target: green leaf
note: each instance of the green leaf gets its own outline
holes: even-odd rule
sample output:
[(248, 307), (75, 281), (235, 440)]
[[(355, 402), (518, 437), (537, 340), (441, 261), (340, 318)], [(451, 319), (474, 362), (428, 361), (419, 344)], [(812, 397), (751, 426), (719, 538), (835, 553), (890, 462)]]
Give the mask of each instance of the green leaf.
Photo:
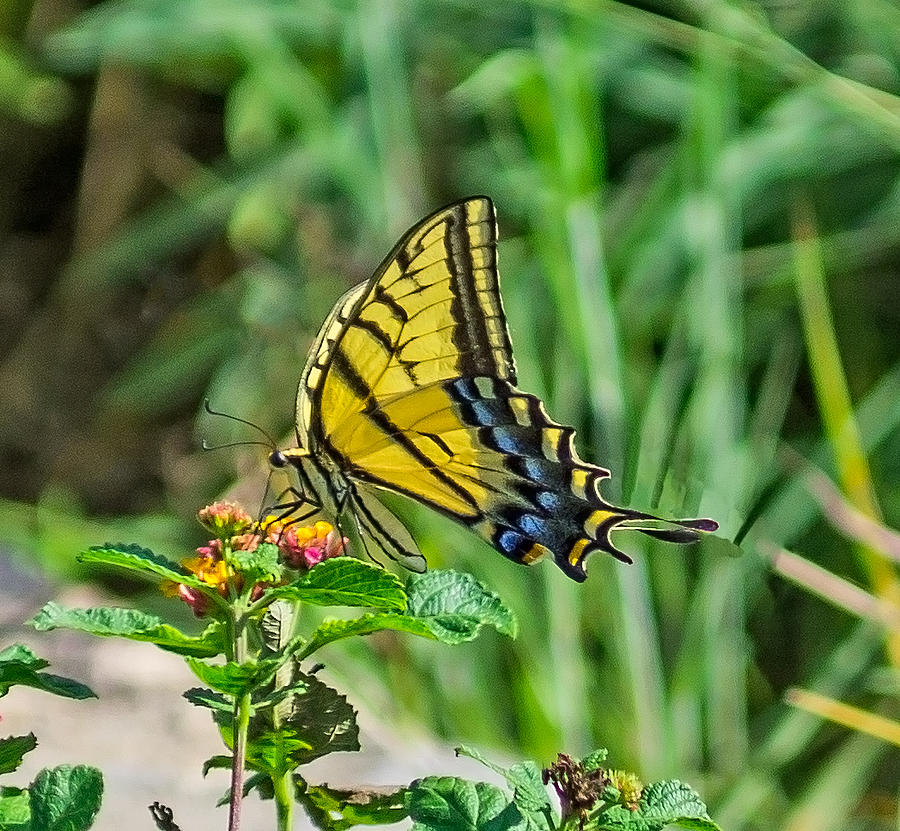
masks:
[(516, 637), (517, 623), (512, 612), (497, 595), (487, 589), (471, 575), (450, 570), (432, 570), (422, 574), (412, 574), (407, 581), (408, 604), (407, 616), (430, 619), (435, 630), (443, 625), (451, 635), (458, 630), (461, 620), (492, 626), (500, 632), (511, 637)]
[(30, 817), (30, 800), (28, 790), (14, 787), (1, 787), (0, 792), (0, 831), (16, 831), (20, 826), (22, 831), (28, 831), (28, 825)]
[(103, 546), (94, 546), (80, 553), (76, 559), (80, 562), (108, 565), (159, 577), (210, 593), (210, 587), (172, 561), (136, 544), (108, 543)]
[(27, 686), (64, 697), (75, 699), (85, 699), (97, 696), (85, 685), (68, 678), (37, 671), (49, 665), (47, 661), (40, 659), (28, 648), (18, 645), (5, 649), (0, 655), (0, 697), (6, 694), (13, 685)]
[(355, 711), (344, 696), (339, 694), (314, 676), (298, 672), (291, 685), (284, 690), (278, 690), (278, 725), (273, 724), (270, 710), (252, 720), (247, 753), (248, 762), (256, 768), (279, 776), (328, 753), (339, 751), (356, 751), (360, 749)]
[(100, 807), (103, 788), (102, 773), (95, 768), (83, 765), (77, 766), (64, 765), (51, 769), (41, 770), (29, 789), (32, 828), (42, 831), (86, 831), (91, 825)]
[(233, 662), (229, 662), (222, 664), (208, 664), (198, 659), (189, 657), (185, 661), (196, 676), (204, 683), (215, 690), (234, 696), (238, 696), (261, 683), (275, 671), (279, 662), (268, 660), (240, 664)]
[(341, 790), (323, 786), (309, 786), (305, 791), (297, 789), (296, 800), (301, 803), (315, 826), (328, 831), (343, 831), (357, 825), (385, 825), (401, 821), (408, 816), (405, 805), (406, 789), (385, 792), (358, 790)]
[(253, 550), (236, 550), (231, 552), (229, 560), (244, 577), (246, 584), (260, 582), (274, 582), (281, 579), (282, 569), (279, 559), (279, 551), (277, 546), (271, 543), (263, 543)]
[(721, 831), (718, 825), (709, 818), (706, 806), (692, 788), (676, 779), (652, 784), (644, 788), (637, 810), (633, 811), (622, 805), (613, 805), (599, 816), (597, 828), (606, 831), (662, 831), (666, 826), (671, 825), (703, 831)]
[(603, 767), (608, 757), (608, 750), (605, 748), (601, 748), (594, 751), (582, 759), (581, 763), (586, 771), (589, 772), (597, 769)]
[(438, 639), (426, 622), (398, 614), (384, 613), (367, 613), (353, 620), (334, 619), (326, 619), (315, 629), (309, 641), (298, 654), (298, 658), (302, 660), (312, 654), (323, 646), (334, 641), (357, 635), (361, 636), (388, 629), (407, 632), (416, 635), (433, 639)]
[(202, 775), (205, 777), (211, 769), (231, 769), (232, 765), (232, 756), (228, 755), (216, 755), (206, 760), (202, 766)]
[(369, 613), (352, 620), (327, 619), (314, 631), (310, 640), (298, 654), (301, 659), (307, 657), (327, 643), (355, 635), (364, 635), (383, 630), (401, 631), (449, 644), (457, 644), (475, 639), (483, 625), (492, 625), (502, 633), (514, 636), (516, 629), (515, 618), (496, 596), (470, 576), (452, 571), (434, 570), (421, 575), (411, 575), (407, 584), (408, 602), (406, 614), (386, 613)]
[(516, 804), (523, 810), (540, 814), (542, 827), (547, 826), (546, 812), (553, 808), (542, 778), (542, 771), (536, 763), (529, 761), (515, 764), (509, 768), (504, 768), (491, 761), (478, 751), (467, 746), (461, 746), (456, 749), (457, 755), (463, 755), (474, 759), (505, 778), (513, 792)]
[(406, 807), (409, 815), (413, 820), (412, 831), (513, 831), (526, 831), (526, 822), (518, 808), (498, 787), (485, 783), (475, 783), (455, 777), (429, 777), (412, 783), (407, 793)]
[(72, 629), (106, 637), (114, 636), (153, 643), (163, 649), (181, 655), (199, 657), (214, 657), (223, 651), (222, 629), (219, 623), (213, 623), (199, 636), (190, 636), (167, 624), (162, 623), (158, 617), (136, 610), (113, 607), (102, 607), (86, 609), (64, 609), (51, 601), (27, 623), (41, 632), (60, 628)]
[(267, 608), (260, 624), (261, 633), (266, 647), (272, 652), (278, 652), (286, 646), (293, 635), (295, 616), (293, 604), (280, 600), (276, 600)]
[(37, 747), (37, 740), (33, 733), (21, 736), (11, 736), (0, 740), (0, 774), (13, 772), (19, 767), (25, 754)]
[(231, 700), (222, 694), (203, 688), (192, 688), (182, 693), (184, 698), (194, 705), (217, 711), (232, 713), (233, 709), (233, 704)]
[(343, 556), (325, 560), (314, 567), (305, 575), (289, 585), (273, 589), (267, 596), (325, 606), (342, 606), (365, 607), (402, 612), (406, 609), (407, 599), (402, 584), (396, 575), (380, 567), (351, 557)]
[(0, 665), (6, 662), (15, 662), (29, 667), (35, 670), (42, 669), (50, 665), (50, 662), (44, 659), (38, 658), (32, 650), (26, 646), (21, 644), (14, 644), (0, 651)]

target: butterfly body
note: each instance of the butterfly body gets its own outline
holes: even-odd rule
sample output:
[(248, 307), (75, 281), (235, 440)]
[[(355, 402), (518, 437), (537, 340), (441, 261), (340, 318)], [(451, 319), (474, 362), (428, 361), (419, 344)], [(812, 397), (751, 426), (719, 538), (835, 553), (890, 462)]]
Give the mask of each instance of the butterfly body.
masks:
[(574, 429), (552, 421), (539, 398), (519, 390), (499, 289), (496, 261), (496, 225), (493, 206), (487, 197), (474, 197), (440, 210), (410, 229), (370, 279), (345, 293), (324, 323), (309, 353), (296, 398), (298, 448), (277, 453), (297, 469), (304, 497), (331, 515), (352, 514), (364, 540), (371, 539), (390, 556), (419, 571), (425, 564), (407, 530), (377, 498), (379, 489), (405, 495), (465, 525), (510, 559), (527, 564), (549, 555), (572, 579), (585, 580), (584, 560), (593, 550), (602, 550), (628, 562), (629, 558), (610, 543), (610, 531), (625, 523), (654, 536), (679, 542), (696, 539), (696, 531), (716, 528), (711, 520), (664, 522), (648, 514), (611, 505), (601, 498), (598, 485), (610, 472), (580, 459), (573, 446)]

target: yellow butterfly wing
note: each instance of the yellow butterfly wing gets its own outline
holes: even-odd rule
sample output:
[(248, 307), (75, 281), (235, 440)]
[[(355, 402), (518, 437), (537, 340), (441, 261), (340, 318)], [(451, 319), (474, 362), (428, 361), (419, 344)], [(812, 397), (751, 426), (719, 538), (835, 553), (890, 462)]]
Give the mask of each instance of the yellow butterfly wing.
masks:
[(320, 474), (308, 483), (314, 491), (332, 490), (331, 502), (353, 509), (361, 529), (391, 555), (412, 564), (417, 554), (408, 533), (400, 532), (398, 520), (372, 496), (368, 485), (404, 494), (466, 525), (510, 559), (527, 564), (550, 554), (563, 571), (575, 580), (585, 580), (584, 558), (600, 549), (628, 562), (629, 558), (611, 544), (610, 533), (617, 527), (631, 527), (676, 543), (696, 540), (696, 530), (712, 530), (716, 525), (707, 519), (666, 522), (644, 513), (616, 507), (602, 500), (597, 484), (610, 472), (580, 459), (573, 447), (574, 429), (552, 422), (539, 399), (517, 390), (514, 363), (499, 290), (496, 262), (496, 224), (492, 202), (478, 196), (440, 210), (409, 231), (368, 281), (345, 294), (324, 324), (311, 351), (297, 397), (298, 433), (305, 458)]

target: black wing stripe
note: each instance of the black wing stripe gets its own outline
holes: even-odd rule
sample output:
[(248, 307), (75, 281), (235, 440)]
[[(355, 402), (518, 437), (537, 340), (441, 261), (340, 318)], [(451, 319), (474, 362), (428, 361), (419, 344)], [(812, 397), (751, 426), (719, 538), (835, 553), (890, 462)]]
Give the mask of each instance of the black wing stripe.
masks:
[(460, 367), (462, 375), (494, 374), (496, 370), (492, 357), (493, 349), (485, 328), (481, 323), (482, 315), (474, 273), (474, 263), (465, 228), (465, 207), (458, 204), (447, 218), (444, 238), (447, 254), (447, 266), (451, 273), (451, 315), (458, 325), (453, 337), (454, 344), (460, 352)]
[[(369, 387), (350, 362), (345, 353), (337, 351), (332, 359), (331, 370), (340, 374), (353, 393), (366, 403), (361, 412), (377, 427), (403, 449), (445, 487), (449, 488), (461, 499), (472, 507), (474, 514), (479, 512), (477, 502), (469, 491), (462, 487), (453, 479), (440, 470), (439, 466), (412, 441), (407, 434), (382, 411), (378, 409)], [(343, 460), (341, 467), (345, 470), (355, 470), (352, 461), (342, 456), (325, 436), (325, 441), (331, 453)]]
[(357, 498), (353, 502), (354, 509), (365, 530), (392, 559), (397, 559), (391, 551), (395, 551), (410, 559), (419, 559), (422, 555), (417, 552), (410, 551), (385, 528), (371, 512), (363, 499)]

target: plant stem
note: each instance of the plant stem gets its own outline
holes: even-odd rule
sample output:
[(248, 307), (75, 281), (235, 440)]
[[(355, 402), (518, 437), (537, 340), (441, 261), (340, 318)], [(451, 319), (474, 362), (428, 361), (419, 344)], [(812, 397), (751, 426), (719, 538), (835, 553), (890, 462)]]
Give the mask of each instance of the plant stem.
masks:
[[(231, 779), (231, 795), (229, 809), (229, 820), (228, 831), (239, 831), (243, 789), (242, 777), (246, 751), (247, 735), (250, 717), (251, 697), (250, 691), (248, 690), (235, 699), (233, 718), (233, 749)], [(234, 659), (239, 663), (243, 663), (247, 656), (246, 618), (239, 613), (234, 621)]]
[[(293, 788), (292, 773), (289, 771), (281, 776), (272, 777), (273, 790), (276, 806), (278, 825), (278, 831), (290, 831), (292, 824), (293, 802)], [(297, 631), (300, 606), (299, 602), (294, 602), (279, 639), (278, 647), (284, 649), (292, 640)], [(282, 689), (290, 683), (294, 674), (294, 660), (289, 660), (277, 671), (274, 682), (276, 690)], [(275, 706), (273, 713), (273, 723), (277, 733), (282, 727), (283, 721), (281, 707)]]
[(292, 796), (293, 785), (291, 772), (287, 772), (281, 776), (272, 777), (274, 797), (277, 813), (278, 831), (290, 831), (292, 824), (293, 801)]

